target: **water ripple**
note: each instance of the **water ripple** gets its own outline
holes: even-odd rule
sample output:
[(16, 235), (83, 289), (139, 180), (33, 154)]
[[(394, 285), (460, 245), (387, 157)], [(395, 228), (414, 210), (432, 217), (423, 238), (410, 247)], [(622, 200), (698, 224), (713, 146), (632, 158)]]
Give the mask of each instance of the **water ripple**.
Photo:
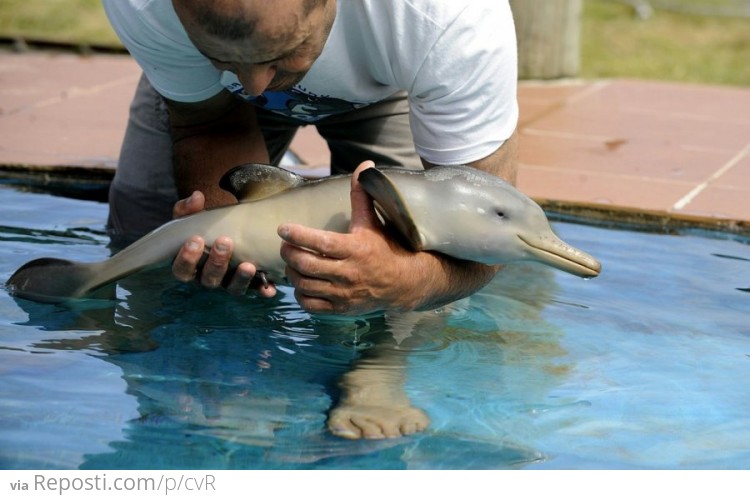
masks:
[(35, 244), (56, 244), (69, 245), (92, 244), (105, 244), (109, 241), (105, 239), (106, 233), (102, 231), (83, 227), (71, 228), (63, 230), (47, 229), (28, 229), (11, 226), (0, 226), (0, 242), (17, 242)]

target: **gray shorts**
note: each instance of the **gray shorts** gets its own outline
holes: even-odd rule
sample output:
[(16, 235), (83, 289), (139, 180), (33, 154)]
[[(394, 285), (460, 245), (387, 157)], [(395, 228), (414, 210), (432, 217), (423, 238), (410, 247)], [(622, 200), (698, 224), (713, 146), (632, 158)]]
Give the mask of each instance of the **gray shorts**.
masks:
[[(142, 76), (131, 104), (128, 122), (115, 177), (110, 188), (109, 199), (110, 210), (107, 228), (114, 246), (123, 246), (172, 219), (172, 207), (178, 199), (172, 164), (172, 145), (169, 130), (167, 107), (163, 99), (151, 86), (146, 78)], [(415, 150), (409, 124), (408, 102), (405, 93), (399, 93), (387, 99), (363, 108), (327, 118), (315, 123), (318, 132), (327, 142), (331, 155), (330, 162), (332, 174), (350, 172), (363, 160), (372, 160), (381, 165), (395, 165), (418, 169), (423, 167)], [(259, 109), (257, 113), (272, 163), (278, 166), (302, 122)]]

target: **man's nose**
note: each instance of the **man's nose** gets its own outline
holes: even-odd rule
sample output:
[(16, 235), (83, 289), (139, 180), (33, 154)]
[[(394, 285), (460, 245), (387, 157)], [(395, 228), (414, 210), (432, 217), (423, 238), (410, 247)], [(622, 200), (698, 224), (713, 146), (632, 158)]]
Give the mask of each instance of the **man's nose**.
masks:
[(240, 82), (243, 86), (246, 93), (252, 96), (257, 96), (263, 93), (270, 84), (276, 74), (277, 70), (275, 65), (266, 64), (262, 65), (250, 65), (242, 67), (237, 75)]

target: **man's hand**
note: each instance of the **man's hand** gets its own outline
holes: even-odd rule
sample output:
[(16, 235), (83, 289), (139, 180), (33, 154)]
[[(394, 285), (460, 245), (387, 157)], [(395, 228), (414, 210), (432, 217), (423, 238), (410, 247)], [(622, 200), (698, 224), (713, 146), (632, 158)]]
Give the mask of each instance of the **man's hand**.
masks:
[(283, 241), (281, 255), (287, 265), (286, 274), (289, 281), (294, 287), (297, 300), (304, 309), (311, 312), (359, 315), (382, 310), (412, 310), (420, 307), (434, 284), (433, 275), (444, 272), (436, 256), (425, 252), (415, 253), (406, 250), (385, 232), (375, 212), (372, 200), (357, 181), (358, 172), (375, 165), (370, 161), (361, 163), (353, 175), (351, 193), (352, 215), (349, 233), (344, 234), (319, 230), (293, 224), (281, 225), (278, 231)]
[[(227, 275), (233, 249), (233, 243), (231, 239), (224, 236), (217, 238), (210, 250), (205, 261), (201, 267), (201, 260), (205, 252), (205, 242), (202, 237), (196, 235), (188, 239), (178, 253), (173, 263), (172, 271), (176, 278), (185, 282), (197, 279), (204, 286), (208, 288), (216, 288), (221, 286)], [(255, 265), (244, 261), (238, 265), (234, 273), (226, 284), (227, 291), (232, 294), (244, 294), (249, 287), (256, 273)], [(205, 196), (197, 190), (189, 197), (179, 201), (175, 204), (172, 215), (176, 218), (198, 213), (205, 208)], [(276, 293), (275, 286), (271, 285), (267, 287), (260, 286), (259, 291), (262, 297), (273, 297)]]

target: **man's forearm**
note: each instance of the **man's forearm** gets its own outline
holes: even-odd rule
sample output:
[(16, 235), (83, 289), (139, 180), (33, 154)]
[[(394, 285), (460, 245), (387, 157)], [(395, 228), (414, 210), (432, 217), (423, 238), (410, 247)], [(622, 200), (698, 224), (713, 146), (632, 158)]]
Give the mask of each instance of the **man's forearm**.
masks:
[(254, 108), (250, 105), (237, 101), (230, 95), (222, 93), (208, 101), (195, 104), (180, 104), (176, 102), (168, 102), (173, 143), (173, 155), (175, 179), (180, 198), (188, 197), (195, 189), (203, 192), (206, 198), (206, 207), (212, 207), (236, 202), (233, 197), (219, 187), (219, 181), (224, 174), (233, 167), (244, 163), (255, 162), (268, 163), (268, 155), (260, 128), (257, 123)]
[[(471, 295), (488, 284), (501, 268), (501, 266), (489, 266), (482, 264), (460, 260), (432, 253), (434, 267), (423, 270), (431, 270), (434, 275), (434, 279), (428, 282), (431, 292), (423, 297), (423, 301), (418, 304), (418, 309), (431, 309)], [(517, 175), (518, 135), (516, 131), (497, 151), (485, 158), (467, 165), (483, 170), (499, 177), (515, 186)], [(425, 163), (426, 168), (434, 165)]]
[(435, 269), (431, 273), (430, 289), (429, 293), (423, 296), (422, 300), (414, 310), (429, 310), (437, 308), (452, 302), (472, 295), (487, 285), (501, 268), (501, 266), (490, 266), (483, 264), (461, 260), (437, 254), (431, 254), (434, 259)]
[(207, 208), (234, 203), (236, 202), (233, 196), (219, 187), (219, 181), (226, 172), (235, 166), (251, 162), (268, 163), (268, 157), (264, 144), (246, 130), (232, 130), (225, 132), (214, 132), (188, 137), (173, 144), (174, 173), (179, 196), (184, 199), (197, 189), (205, 194)]

